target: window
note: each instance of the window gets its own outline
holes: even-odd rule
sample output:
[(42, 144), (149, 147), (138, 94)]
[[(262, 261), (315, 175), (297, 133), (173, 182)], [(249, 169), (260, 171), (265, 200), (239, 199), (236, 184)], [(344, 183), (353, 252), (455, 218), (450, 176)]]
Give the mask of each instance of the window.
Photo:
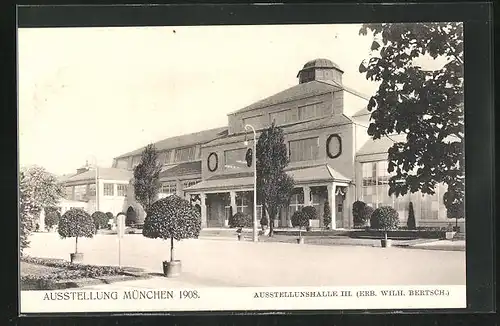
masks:
[(280, 125), (295, 122), (297, 121), (297, 117), (294, 111), (287, 109), (289, 110), (285, 110), (277, 112), (271, 113), (270, 116), (271, 124), (274, 120), (277, 125)]
[(88, 191), (88, 196), (96, 196), (96, 185), (94, 184), (89, 184)]
[(318, 103), (310, 104), (298, 107), (298, 114), (299, 120), (306, 120), (314, 118), (323, 116), (321, 102)]
[(79, 185), (74, 187), (74, 200), (76, 200), (81, 201), (86, 199), (87, 187), (87, 185)]
[(182, 162), (191, 161), (195, 160), (196, 148), (194, 145), (193, 147), (181, 148), (175, 150), (175, 156), (174, 161), (175, 163)]
[(242, 193), (238, 193), (237, 191), (236, 196), (236, 204), (237, 212), (241, 212), (247, 214), (251, 214), (251, 210), (250, 208), (251, 202), (249, 198), (249, 193), (246, 192)]
[(293, 194), (292, 195), (290, 199), (289, 210), (290, 217), (297, 211), (303, 208), (304, 206), (304, 195), (302, 191), (300, 190), (301, 191), (297, 191)]
[(183, 188), (187, 188), (192, 186), (202, 181), (200, 180), (187, 180), (183, 182)]
[(127, 193), (127, 185), (125, 184), (118, 184), (117, 187), (117, 196), (125, 197)]
[(66, 186), (65, 189), (65, 198), (68, 199), (72, 200), (73, 198), (73, 186)]
[(257, 116), (249, 117), (243, 119), (242, 121), (243, 123), (243, 127), (248, 124), (253, 126), (256, 129), (260, 128), (262, 124), (262, 115)]
[(176, 194), (177, 189), (176, 187), (176, 183), (170, 182), (165, 182), (161, 184), (160, 192), (161, 194), (169, 196), (169, 195)]
[(246, 157), (246, 153), (247, 149), (245, 148), (239, 148), (241, 149), (229, 150), (225, 151), (224, 154), (224, 169), (231, 170), (241, 169), (247, 167)]
[(139, 164), (141, 160), (141, 156), (134, 156), (132, 159), (132, 168), (134, 168)]
[(116, 168), (123, 169), (127, 169), (128, 165), (128, 159), (118, 159), (116, 162)]
[(114, 184), (110, 183), (104, 183), (103, 186), (104, 187), (103, 191), (103, 195), (106, 196), (114, 196)]
[(305, 161), (314, 160), (318, 159), (319, 155), (319, 137), (314, 137), (316, 138), (311, 138), (299, 140), (291, 141), (289, 142), (290, 162)]

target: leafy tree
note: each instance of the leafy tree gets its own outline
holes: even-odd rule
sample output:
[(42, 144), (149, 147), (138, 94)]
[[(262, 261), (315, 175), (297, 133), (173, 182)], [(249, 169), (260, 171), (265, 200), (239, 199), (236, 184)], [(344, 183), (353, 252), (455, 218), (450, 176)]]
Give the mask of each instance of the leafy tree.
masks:
[[(425, 194), (434, 194), (436, 185), (440, 183), (447, 185), (447, 191), (443, 197), (446, 208), (457, 216), (464, 216), (464, 151), (463, 30), (462, 22), (440, 23), (399, 24), (395, 23), (367, 24), (362, 26), (360, 33), (365, 35), (370, 31), (374, 38), (371, 48), (371, 57), (360, 64), (359, 71), (365, 74), (366, 78), (380, 83), (379, 89), (369, 102), (368, 108), (372, 113), (368, 133), (374, 140), (395, 133), (407, 134), (405, 142), (395, 142), (389, 149), (388, 154), (389, 165), (388, 172), (395, 172), (389, 181), (389, 194), (402, 195), (419, 191)], [(425, 57), (447, 61), (441, 68), (433, 70), (424, 70), (415, 62)]]
[(98, 229), (106, 228), (108, 224), (109, 219), (106, 213), (99, 211), (95, 211), (91, 216), (94, 222), (96, 229), (96, 233)]
[(409, 204), (408, 218), (407, 221), (407, 226), (409, 230), (415, 230), (416, 228), (416, 223), (414, 211), (413, 204), (411, 201)]
[[(257, 185), (258, 197), (266, 201), (261, 201), (270, 221), (274, 221), (281, 208), (288, 203), (289, 199), (294, 187), (294, 179), (283, 171), (289, 163), (289, 159), (282, 129), (276, 126), (274, 122), (269, 128), (263, 131), (258, 140), (256, 148), (256, 152)], [(274, 223), (270, 222), (269, 236), (273, 236)]]
[(295, 227), (299, 227), (299, 237), (301, 237), (301, 231), (303, 227), (308, 227), (309, 225), (309, 219), (308, 215), (303, 212), (302, 210), (297, 210), (299, 211), (295, 211), (291, 218), (292, 226)]
[(331, 210), (330, 205), (328, 199), (324, 204), (324, 208), (323, 223), (325, 228), (330, 228), (330, 225), (332, 221), (331, 214)]
[(73, 208), (63, 214), (59, 222), (58, 231), (59, 235), (63, 238), (75, 237), (75, 253), (78, 253), (78, 238), (83, 237), (92, 238), (95, 233), (95, 226), (94, 221), (90, 215), (82, 209), (77, 208)]
[(241, 232), (242, 228), (247, 227), (252, 227), (253, 225), (253, 217), (249, 215), (242, 212), (237, 212), (229, 219), (228, 223), (230, 228), (238, 228), (237, 232)]
[(63, 189), (54, 175), (48, 172), (43, 167), (34, 166), (27, 168), (22, 168), (19, 175), (19, 211), (20, 245), (20, 254), (23, 255), (23, 250), (29, 246), (28, 236), (35, 230), (41, 210), (47, 207), (57, 206), (59, 200), (63, 197), (64, 193)]
[(173, 195), (159, 200), (153, 203), (145, 219), (142, 231), (143, 236), (151, 238), (171, 239), (171, 261), (174, 261), (174, 239), (178, 240), (190, 238), (198, 238), (201, 228), (201, 217), (196, 208), (191, 205), (190, 202), (176, 195)]
[(376, 229), (383, 230), (385, 235), (385, 239), (387, 239), (387, 231), (397, 229), (399, 222), (399, 215), (397, 211), (393, 208), (389, 206), (383, 206), (378, 208), (373, 212), (371, 220), (376, 224)]
[(153, 144), (147, 145), (142, 154), (141, 161), (134, 169), (134, 178), (133, 182), (135, 195), (136, 200), (142, 205), (147, 212), (155, 200), (156, 200), (161, 186), (159, 176), (162, 166), (158, 159), (158, 152)]
[(54, 226), (58, 225), (61, 215), (56, 207), (46, 207), (45, 210), (45, 220), (44, 220), (46, 228), (50, 229)]
[(302, 212), (307, 216), (308, 220), (314, 220), (318, 219), (318, 215), (316, 210), (315, 207), (311, 206), (305, 206), (307, 207), (303, 207)]

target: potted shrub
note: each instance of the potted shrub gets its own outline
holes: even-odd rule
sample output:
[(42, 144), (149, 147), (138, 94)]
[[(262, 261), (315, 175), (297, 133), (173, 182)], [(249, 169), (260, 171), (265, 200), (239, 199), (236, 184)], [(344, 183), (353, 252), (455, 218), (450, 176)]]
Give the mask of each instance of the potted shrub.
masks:
[(391, 230), (397, 229), (399, 223), (399, 219), (398, 212), (393, 208), (389, 206), (383, 206), (376, 209), (372, 214), (371, 221), (376, 221), (377, 228), (384, 231), (384, 239), (381, 240), (381, 247), (392, 247), (392, 240), (388, 239), (387, 232)]
[(304, 243), (304, 239), (302, 236), (302, 227), (308, 227), (309, 225), (309, 221), (308, 217), (302, 210), (298, 210), (293, 214), (291, 220), (293, 228), (294, 227), (298, 227), (299, 229), (299, 238), (297, 239), (297, 243), (302, 244)]
[(319, 222), (318, 215), (316, 209), (312, 206), (307, 206), (302, 209), (302, 212), (307, 216), (308, 220), (308, 224), (309, 230), (308, 230), (309, 232), (310, 228), (319, 228)]
[(416, 228), (416, 224), (414, 211), (413, 204), (411, 201), (409, 204), (408, 217), (407, 222), (407, 226), (408, 230), (415, 230)]
[(455, 236), (456, 232), (455, 233), (454, 228), (451, 223), (449, 223), (445, 231), (445, 237), (447, 240), (451, 240)]
[(45, 209), (45, 217), (44, 221), (46, 228), (50, 231), (53, 227), (58, 225), (61, 216), (58, 210), (54, 207), (48, 207), (46, 208)]
[(353, 223), (354, 227), (360, 227), (364, 226), (366, 221), (365, 221), (364, 217), (365, 217), (364, 211), (367, 205), (362, 201), (355, 201), (352, 206)]
[(159, 238), (165, 240), (170, 239), (170, 261), (163, 261), (163, 271), (165, 276), (170, 277), (175, 277), (181, 274), (181, 261), (175, 259), (174, 250), (174, 239), (178, 241), (182, 239), (193, 238), (198, 238), (201, 228), (201, 217), (197, 210), (186, 200), (176, 195), (171, 196), (161, 199), (153, 203), (148, 212), (143, 225), (142, 232), (143, 236), (154, 239)]
[(330, 229), (330, 225), (332, 221), (331, 216), (331, 210), (330, 206), (329, 201), (325, 201), (324, 206), (323, 224), (325, 229), (328, 230)]
[(229, 226), (232, 228), (237, 228), (237, 232), (238, 240), (242, 240), (242, 229), (245, 227), (251, 227), (252, 225), (252, 220), (251, 216), (242, 212), (238, 212), (232, 216), (229, 221)]
[(96, 227), (96, 234), (98, 229), (106, 228), (106, 226), (108, 223), (109, 219), (107, 215), (103, 212), (99, 211), (95, 211), (91, 216), (93, 220)]
[(83, 259), (83, 253), (78, 252), (78, 238), (83, 237), (92, 238), (95, 233), (95, 226), (94, 222), (92, 218), (88, 213), (81, 209), (72, 208), (63, 214), (60, 219), (58, 227), (58, 231), (59, 235), (63, 238), (75, 237), (75, 252), (70, 254), (70, 261), (73, 263), (81, 262)]

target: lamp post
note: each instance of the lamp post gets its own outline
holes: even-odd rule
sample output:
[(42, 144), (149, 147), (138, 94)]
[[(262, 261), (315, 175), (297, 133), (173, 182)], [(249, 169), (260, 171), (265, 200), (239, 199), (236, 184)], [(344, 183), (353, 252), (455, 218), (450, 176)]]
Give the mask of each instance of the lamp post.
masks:
[[(257, 218), (257, 180), (256, 157), (256, 133), (255, 128), (251, 125), (247, 124), (246, 126), (245, 124), (245, 130), (249, 130), (248, 129), (252, 130), (253, 134), (254, 142), (253, 141), (252, 161), (254, 168), (253, 174), (254, 178), (254, 187), (253, 220), (253, 241), (256, 242), (258, 241), (258, 235), (257, 231), (258, 227)], [(248, 145), (248, 143), (245, 139), (245, 145)]]

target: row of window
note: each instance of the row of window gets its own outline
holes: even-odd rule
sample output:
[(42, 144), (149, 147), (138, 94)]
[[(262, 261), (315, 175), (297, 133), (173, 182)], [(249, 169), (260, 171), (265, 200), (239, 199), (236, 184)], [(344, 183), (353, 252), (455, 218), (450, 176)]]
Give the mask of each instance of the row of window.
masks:
[[(289, 154), (290, 162), (311, 161), (319, 159), (320, 153), (319, 137), (313, 137), (311, 138), (289, 141)], [(229, 170), (247, 168), (246, 154), (247, 148), (239, 148), (241, 149), (228, 150), (224, 152), (224, 169)], [(329, 157), (334, 158), (339, 156), (341, 151), (341, 141), (340, 137), (334, 137), (329, 140), (327, 146), (327, 153)]]
[[(96, 195), (96, 184), (88, 184), (86, 185), (69, 186), (65, 187), (65, 196), (67, 199), (76, 200), (82, 201), (87, 199)], [(127, 193), (127, 184), (116, 184), (116, 195), (115, 192), (115, 184), (111, 183), (103, 183), (103, 196), (114, 196), (125, 197)]]
[[(193, 161), (201, 158), (201, 154), (200, 150), (196, 156), (196, 146), (189, 147), (174, 149), (163, 151), (158, 154), (158, 161), (163, 164), (179, 163), (184, 162)], [(116, 167), (124, 169), (131, 168), (135, 168), (139, 164), (141, 160), (141, 155), (133, 156), (131, 160), (128, 158), (118, 159), (116, 163)]]
[[(162, 182), (160, 190), (160, 194), (165, 195), (169, 195), (176, 194), (177, 190), (177, 184), (174, 182)], [(182, 185), (183, 189), (190, 187), (200, 182), (201, 182), (200, 178), (195, 180), (187, 180), (183, 181)]]
[(324, 106), (322, 102), (318, 102), (299, 106), (298, 108), (290, 109), (286, 109), (275, 112), (269, 113), (269, 119), (267, 119), (267, 115), (261, 115), (244, 118), (242, 121), (244, 127), (247, 123), (255, 127), (253, 128), (259, 129), (264, 127), (270, 124), (274, 121), (278, 125), (283, 125), (307, 120), (311, 119), (325, 116)]

